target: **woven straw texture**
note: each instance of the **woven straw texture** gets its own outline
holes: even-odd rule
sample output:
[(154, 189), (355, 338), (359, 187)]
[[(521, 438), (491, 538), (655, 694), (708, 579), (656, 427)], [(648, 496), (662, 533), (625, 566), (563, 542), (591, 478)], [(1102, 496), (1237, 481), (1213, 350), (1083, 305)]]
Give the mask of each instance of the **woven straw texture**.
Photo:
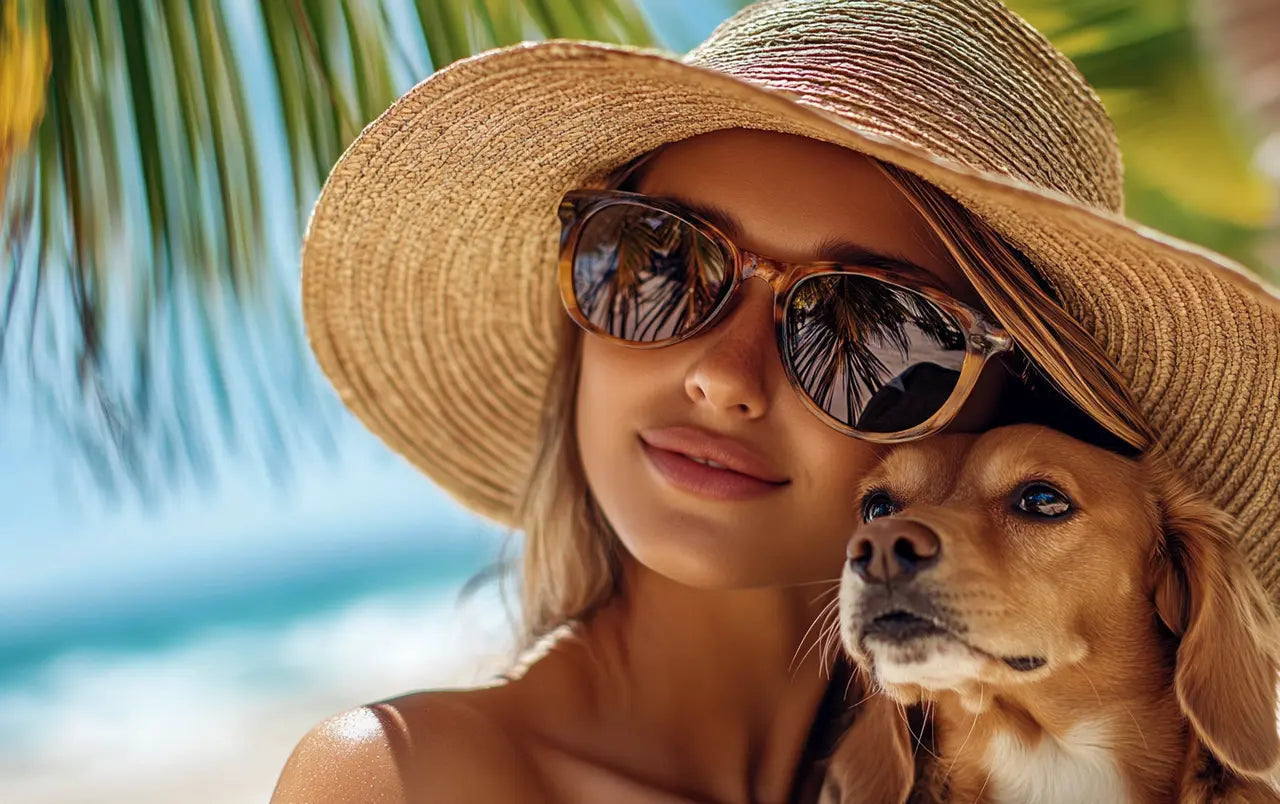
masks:
[(1228, 259), (1129, 222), (1122, 214), (1122, 169), (1113, 129), (1098, 99), (1071, 64), (1033, 29), (993, 0), (772, 0), (743, 9), (683, 59), (657, 50), (568, 41), (515, 45), (454, 63), (408, 92), (363, 132), (334, 167), (313, 213), (303, 249), (303, 306), (312, 350), (346, 405), (376, 434), (470, 508), (508, 524), (530, 464), (557, 329), (565, 319), (555, 288), (559, 198), (569, 188), (597, 186), (611, 169), (661, 144), (729, 126), (814, 136), (917, 172), (985, 218), (1037, 263), (1067, 308), (1104, 345), (1182, 470), (1242, 525), (1242, 546), (1274, 598), (1280, 599), (1280, 569), (1274, 539), (1280, 512), (1280, 297)]

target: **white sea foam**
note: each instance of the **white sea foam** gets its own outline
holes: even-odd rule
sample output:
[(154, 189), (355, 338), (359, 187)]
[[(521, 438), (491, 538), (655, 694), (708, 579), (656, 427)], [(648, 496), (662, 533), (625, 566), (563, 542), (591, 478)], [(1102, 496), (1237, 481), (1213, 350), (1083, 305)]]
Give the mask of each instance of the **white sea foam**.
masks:
[(91, 802), (265, 802), (293, 745), (312, 724), (342, 709), (418, 689), (469, 685), (482, 682), (507, 665), (514, 632), (492, 584), (459, 605), (455, 589), (396, 593), (365, 597), (337, 611), (301, 619), (283, 626), (209, 630), (171, 648), (147, 653), (73, 653), (49, 662), (34, 681), (16, 689), (0, 689), (0, 800), (31, 804)]

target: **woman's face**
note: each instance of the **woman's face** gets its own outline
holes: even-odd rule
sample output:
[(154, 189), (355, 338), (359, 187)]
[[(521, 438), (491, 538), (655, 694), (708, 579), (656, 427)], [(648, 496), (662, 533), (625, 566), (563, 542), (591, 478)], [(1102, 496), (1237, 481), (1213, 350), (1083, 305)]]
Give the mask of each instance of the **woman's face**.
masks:
[[(576, 413), (577, 435), (587, 480), (603, 512), (630, 553), (647, 568), (690, 586), (740, 589), (838, 578), (847, 539), (862, 515), (853, 491), (862, 475), (874, 465), (885, 448), (841, 434), (810, 413), (786, 378), (774, 335), (772, 294), (766, 282), (746, 280), (733, 309), (711, 330), (673, 346), (643, 351), (584, 336)], [(824, 240), (838, 238), (914, 262), (957, 298), (977, 307), (976, 294), (908, 200), (862, 155), (833, 145), (791, 135), (735, 129), (710, 133), (668, 145), (648, 163), (636, 189), (647, 194), (718, 208), (738, 221), (737, 246), (780, 260), (809, 261)], [(953, 427), (980, 430), (994, 407), (1001, 372), (987, 370)], [(748, 468), (756, 480), (698, 465), (682, 456), (688, 454)]]

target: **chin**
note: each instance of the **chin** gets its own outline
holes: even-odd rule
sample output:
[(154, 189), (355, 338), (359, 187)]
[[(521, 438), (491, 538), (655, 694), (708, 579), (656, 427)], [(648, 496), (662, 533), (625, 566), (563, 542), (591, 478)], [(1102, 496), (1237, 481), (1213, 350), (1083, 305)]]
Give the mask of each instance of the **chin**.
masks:
[(740, 532), (733, 538), (685, 528), (677, 530), (651, 530), (646, 533), (664, 533), (660, 538), (622, 538), (622, 543), (634, 560), (648, 571), (685, 586), (705, 590), (731, 590), (760, 588), (813, 580), (818, 576), (808, 577), (801, 568), (791, 568), (767, 553), (746, 548)]
[(746, 589), (830, 580), (835, 584), (836, 569), (842, 565), (847, 529), (834, 527), (829, 539), (816, 540), (817, 529), (799, 528), (787, 517), (788, 507), (776, 505), (758, 505), (677, 498), (645, 486), (645, 478), (636, 478), (633, 482), (617, 484), (609, 488), (626, 488), (630, 493), (597, 497), (602, 510), (628, 553), (649, 570), (684, 585), (704, 589)]
[(761, 567), (745, 565), (726, 555), (726, 550), (707, 545), (700, 547), (688, 544), (672, 544), (666, 540), (642, 539), (638, 545), (624, 540), (624, 545), (635, 561), (648, 571), (685, 586), (701, 589), (720, 590), (746, 588), (760, 584)]

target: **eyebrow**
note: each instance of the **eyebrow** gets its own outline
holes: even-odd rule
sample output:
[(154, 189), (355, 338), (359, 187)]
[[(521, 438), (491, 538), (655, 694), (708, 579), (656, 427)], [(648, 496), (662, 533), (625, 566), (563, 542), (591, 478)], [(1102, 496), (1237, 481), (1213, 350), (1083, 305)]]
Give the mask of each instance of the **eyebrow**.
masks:
[[(946, 283), (937, 273), (903, 257), (874, 250), (860, 244), (834, 236), (830, 236), (813, 246), (813, 262), (827, 261), (873, 268), (889, 269), (917, 276), (935, 285), (946, 287)], [(670, 194), (649, 196), (680, 205), (711, 222), (732, 240), (739, 240), (745, 230), (741, 223), (732, 213), (712, 203), (701, 202)]]

